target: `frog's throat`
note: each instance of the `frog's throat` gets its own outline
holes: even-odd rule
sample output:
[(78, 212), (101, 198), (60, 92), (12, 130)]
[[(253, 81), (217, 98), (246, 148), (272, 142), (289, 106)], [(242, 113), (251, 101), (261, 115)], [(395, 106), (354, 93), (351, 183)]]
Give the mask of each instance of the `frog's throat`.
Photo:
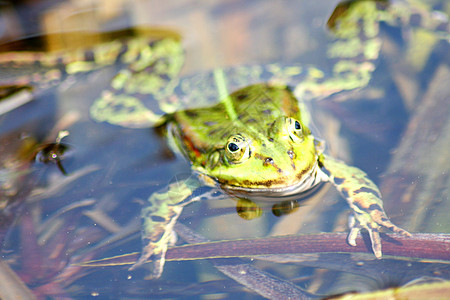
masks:
[(239, 193), (246, 194), (250, 194), (255, 196), (274, 197), (287, 196), (292, 195), (296, 195), (304, 192), (310, 189), (315, 186), (319, 183), (329, 180), (328, 176), (322, 171), (316, 162), (309, 172), (305, 174), (303, 178), (294, 184), (289, 186), (273, 188), (251, 188), (238, 186), (226, 185), (222, 185), (221, 187), (226, 190), (235, 191)]

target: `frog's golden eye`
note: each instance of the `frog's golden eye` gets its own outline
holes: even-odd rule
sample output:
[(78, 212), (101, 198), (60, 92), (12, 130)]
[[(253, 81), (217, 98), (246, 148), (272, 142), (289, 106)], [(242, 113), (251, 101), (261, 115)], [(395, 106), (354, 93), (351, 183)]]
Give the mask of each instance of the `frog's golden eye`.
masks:
[(226, 146), (225, 152), (228, 162), (234, 164), (241, 163), (250, 157), (250, 140), (246, 138), (240, 134), (229, 136)]
[(293, 118), (289, 117), (287, 117), (285, 125), (290, 137), (292, 141), (297, 143), (303, 141), (303, 131), (302, 124), (297, 120)]

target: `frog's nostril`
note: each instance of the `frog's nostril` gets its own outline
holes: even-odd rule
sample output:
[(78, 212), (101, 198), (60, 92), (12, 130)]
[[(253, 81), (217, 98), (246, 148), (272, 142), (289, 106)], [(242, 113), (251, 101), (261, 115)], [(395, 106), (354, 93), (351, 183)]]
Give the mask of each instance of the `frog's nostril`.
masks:
[(293, 159), (295, 156), (294, 152), (292, 150), (288, 150), (287, 153), (290, 158)]
[(264, 165), (270, 165), (268, 164), (273, 165), (274, 161), (271, 157), (267, 157), (264, 162)]

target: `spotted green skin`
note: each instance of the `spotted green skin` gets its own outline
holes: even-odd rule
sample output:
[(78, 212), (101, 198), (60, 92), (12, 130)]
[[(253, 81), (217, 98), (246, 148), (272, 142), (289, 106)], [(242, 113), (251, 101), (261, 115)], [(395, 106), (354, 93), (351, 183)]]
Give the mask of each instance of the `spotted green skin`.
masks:
[[(330, 181), (346, 200), (352, 212), (348, 242), (353, 246), (360, 229), (369, 231), (373, 252), (378, 259), (382, 256), (379, 230), (383, 227), (406, 236), (410, 234), (390, 222), (384, 210), (379, 190), (363, 171), (323, 154), (323, 144), (314, 137), (309, 129), (310, 117), (302, 101), (323, 99), (337, 92), (362, 88), (368, 84), (381, 46), (378, 36), (380, 20), (394, 25), (407, 22), (412, 13), (408, 6), (379, 4), (383, 2), (360, 1), (348, 6), (344, 2), (342, 10), (336, 10), (328, 22), (337, 39), (329, 47), (328, 56), (338, 60), (329, 74), (313, 67), (276, 65), (236, 67), (223, 71), (218, 70), (180, 80), (176, 76), (182, 67), (183, 51), (180, 42), (169, 39), (153, 42), (130, 40), (121, 48), (115, 43), (101, 47), (101, 57), (112, 57), (111, 62), (98, 58), (88, 62), (80, 62), (77, 55), (66, 55), (65, 68), (54, 57), (44, 56), (46, 70), (41, 77), (19, 77), (5, 83), (57, 84), (64, 76), (95, 70), (116, 60), (127, 66), (113, 78), (111, 85), (91, 107), (91, 117), (97, 121), (135, 128), (166, 125), (169, 143), (174, 151), (182, 153), (191, 163), (195, 176), (169, 184), (167, 191), (153, 193), (142, 211), (143, 223), (142, 235), (144, 246), (141, 257), (131, 270), (153, 258), (152, 278), (162, 275), (167, 248), (174, 240), (173, 227), (186, 204), (199, 199), (191, 194), (201, 185), (209, 185), (233, 194), (239, 194), (251, 199), (253, 195), (265, 195), (273, 198), (300, 193), (323, 181)], [(140, 100), (146, 97), (158, 101), (160, 111), (156, 112), (147, 108)], [(197, 103), (205, 103), (200, 108), (188, 109), (189, 103), (186, 99), (195, 99)], [(426, 26), (433, 28), (437, 26), (431, 17), (424, 14)], [(448, 26), (443, 31), (444, 38), (448, 38)], [(3, 60), (11, 61), (11, 55)], [(26, 56), (20, 56), (20, 60), (26, 60)], [(211, 105), (211, 98), (217, 103)]]
[[(286, 125), (286, 117), (294, 118), (302, 124), (300, 111), (297, 99), (283, 86), (258, 84), (247, 87), (236, 92), (231, 95), (232, 103), (237, 114), (237, 119), (225, 118), (225, 111), (224, 104), (220, 103), (210, 108), (203, 108), (181, 111), (174, 114), (173, 118), (176, 128), (172, 129), (178, 134), (178, 145), (192, 163), (193, 169), (216, 180), (221, 186), (234, 189), (247, 188), (264, 190), (271, 189), (282, 189), (293, 185), (302, 179), (304, 173), (313, 169), (317, 162), (318, 154), (315, 148), (315, 141), (307, 126), (303, 123), (300, 143), (293, 143)], [(248, 160), (237, 163), (227, 158), (226, 142), (229, 137), (238, 134), (244, 136), (249, 144)]]

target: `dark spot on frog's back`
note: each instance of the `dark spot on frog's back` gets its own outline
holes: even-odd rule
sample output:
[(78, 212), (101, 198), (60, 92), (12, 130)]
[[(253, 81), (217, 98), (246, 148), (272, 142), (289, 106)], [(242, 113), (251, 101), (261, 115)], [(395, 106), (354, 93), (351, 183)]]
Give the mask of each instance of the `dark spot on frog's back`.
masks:
[(198, 115), (198, 113), (192, 110), (186, 110), (185, 113), (188, 117), (192, 118), (196, 118)]
[(261, 112), (266, 115), (268, 115), (272, 114), (272, 111), (269, 109), (264, 109), (266, 110), (262, 110)]
[(247, 123), (253, 123), (257, 122), (256, 119), (252, 118), (249, 119), (244, 122)]
[(205, 121), (204, 124), (206, 126), (212, 126), (217, 125), (217, 122), (213, 121)]
[(214, 129), (208, 132), (208, 135), (211, 136), (215, 135), (216, 133), (220, 131), (220, 128), (215, 128), (217, 129)]
[(248, 98), (248, 94), (246, 93), (243, 93), (236, 95), (236, 99), (241, 101), (246, 99)]
[(219, 104), (212, 107), (209, 109), (212, 110), (214, 112), (222, 112), (224, 111), (224, 107), (220, 102)]

